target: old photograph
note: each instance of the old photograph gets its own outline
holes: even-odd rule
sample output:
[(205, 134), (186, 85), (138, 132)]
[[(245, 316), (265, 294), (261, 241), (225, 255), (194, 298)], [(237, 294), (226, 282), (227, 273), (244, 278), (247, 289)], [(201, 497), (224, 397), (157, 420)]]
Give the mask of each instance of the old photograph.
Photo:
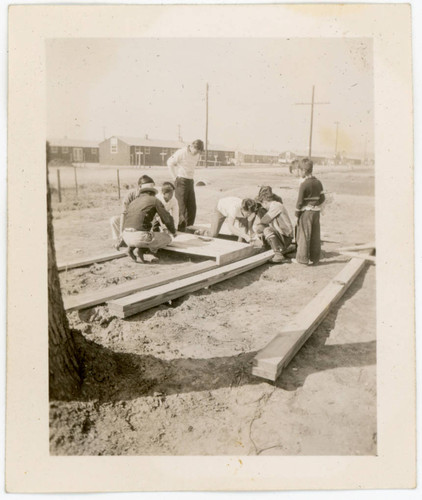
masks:
[[(49, 301), (50, 452), (54, 454), (89, 455), (262, 455), (375, 455), (377, 450), (376, 399), (376, 346), (373, 115), (373, 47), (370, 39), (161, 39), (52, 39), (46, 43), (47, 111), (47, 155), (53, 230), (49, 243), (55, 247), (60, 287), (56, 282), (54, 262), (50, 262)], [(319, 72), (308, 70), (319, 60)]]
[[(381, 69), (375, 38), (365, 30), (323, 34), (311, 29), (295, 34), (278, 31), (269, 11), (261, 11), (270, 28), (253, 33), (228, 30), (228, 18), (219, 29), (220, 12), (173, 7), (177, 18), (187, 25), (201, 19), (205, 30), (174, 28), (170, 17), (157, 28), (154, 7), (138, 7), (140, 28), (113, 33), (106, 22), (104, 31), (76, 28), (71, 37), (63, 30), (52, 31), (40, 42), (42, 65), (40, 129), (36, 145), (44, 161), (37, 171), (45, 173), (40, 220), (45, 222), (41, 255), (46, 271), (40, 296), (46, 299), (43, 343), (46, 425), (43, 431), (43, 450), (52, 465), (60, 457), (137, 457), (144, 465), (161, 458), (234, 459), (239, 468), (251, 458), (377, 459), (385, 453), (384, 371), (387, 356), (394, 373), (394, 350), (380, 324), (391, 332), (385, 311), (403, 307), (392, 297), (385, 301), (387, 260), (397, 256), (386, 253), (388, 216), (385, 212), (386, 148), (380, 153), (379, 101), (386, 96), (379, 84)], [(110, 9), (65, 10), (77, 20), (101, 12), (109, 20)], [(308, 15), (309, 10), (280, 7), (286, 19)], [(250, 11), (231, 8), (229, 19), (250, 20)], [(404, 327), (403, 339), (411, 343), (413, 328)], [(117, 11), (123, 24), (131, 18), (128, 10)], [(406, 277), (409, 268), (394, 269)], [(394, 208), (391, 221), (401, 211)]]

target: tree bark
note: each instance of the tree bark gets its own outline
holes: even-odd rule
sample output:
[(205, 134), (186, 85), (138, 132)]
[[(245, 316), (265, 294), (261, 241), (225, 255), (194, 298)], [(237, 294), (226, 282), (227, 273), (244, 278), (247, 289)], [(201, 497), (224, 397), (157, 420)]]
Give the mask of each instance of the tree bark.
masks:
[[(70, 399), (76, 396), (79, 392), (81, 384), (80, 365), (76, 346), (70, 330), (66, 314), (64, 309), (56, 260), (52, 219), (51, 196), (47, 172), (47, 222), (48, 244), (48, 297), (49, 335), (49, 399)], [(47, 167), (49, 156), (49, 147), (47, 143)]]

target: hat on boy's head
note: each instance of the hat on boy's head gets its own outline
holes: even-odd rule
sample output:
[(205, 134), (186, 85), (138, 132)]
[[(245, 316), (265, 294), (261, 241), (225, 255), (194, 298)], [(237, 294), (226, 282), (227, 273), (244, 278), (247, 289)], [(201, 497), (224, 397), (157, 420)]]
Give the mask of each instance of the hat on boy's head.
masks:
[(175, 191), (175, 187), (171, 182), (167, 181), (162, 184), (162, 188), (161, 190), (163, 194), (166, 193)]
[(150, 192), (151, 192), (157, 195), (158, 191), (155, 187), (155, 183), (153, 182), (147, 182), (139, 184), (139, 193)]

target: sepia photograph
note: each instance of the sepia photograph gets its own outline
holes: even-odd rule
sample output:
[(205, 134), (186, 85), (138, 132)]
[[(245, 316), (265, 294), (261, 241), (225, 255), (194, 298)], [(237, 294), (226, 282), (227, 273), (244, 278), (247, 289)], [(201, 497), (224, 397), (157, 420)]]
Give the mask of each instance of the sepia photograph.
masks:
[[(41, 361), (33, 373), (41, 381), (42, 455), (54, 469), (64, 457), (81, 469), (85, 457), (133, 457), (146, 467), (166, 457), (181, 465), (205, 459), (247, 468), (256, 474), (274, 460), (315, 459), (317, 468), (336, 459), (333, 475), (340, 482), (348, 465), (343, 460), (365, 459), (373, 467), (397, 445), (385, 445), (393, 433), (386, 411), (389, 366), (390, 378), (403, 375), (403, 421), (408, 424), (400, 445), (408, 465), (401, 479), (391, 477), (392, 484), (412, 484), (414, 403), (413, 326), (413, 261), (400, 258), (396, 251), (401, 240), (408, 255), (413, 241), (412, 227), (403, 222), (412, 211), (411, 84), (387, 72), (389, 65), (409, 74), (409, 12), (403, 4), (381, 11), (377, 7), (325, 6), (212, 6), (106, 6), (16, 7), (12, 21), (10, 74), (21, 82), (24, 69), (22, 26), (32, 26), (38, 15), (49, 28), (37, 40), (39, 79), (34, 81), (33, 98), (39, 114), (29, 112), (30, 123), (39, 124), (25, 157), (33, 151), (38, 161), (32, 199), (40, 201), (26, 216), (35, 223), (29, 230), (41, 238), (36, 248), (39, 265), (33, 304), (43, 320), (33, 320), (39, 341), (35, 350)], [(375, 30), (378, 20), (392, 20), (395, 14), (405, 58), (385, 56)], [(37, 487), (17, 486), (21, 472), (13, 468), (13, 491), (114, 491), (107, 483), (61, 488), (59, 477)], [(189, 489), (281, 489), (276, 472), (267, 483), (214, 482), (189, 481)], [(402, 90), (403, 127), (388, 124), (387, 134), (379, 117), (389, 112), (386, 98)], [(185, 489), (182, 477), (152, 484), (152, 477), (138, 490)], [(391, 148), (410, 168), (399, 178), (385, 159)], [(23, 137), (23, 120), (12, 120), (13, 143)], [(293, 474), (285, 489), (300, 489), (300, 479)], [(356, 487), (362, 480), (354, 472), (344, 486)], [(11, 103), (31, 92), (28, 87), (16, 95), (12, 84)], [(8, 171), (22, 152), (13, 145)], [(20, 342), (32, 367), (27, 336)], [(329, 29), (331, 20), (346, 24), (335, 33)], [(302, 23), (310, 29), (290, 28), (289, 19)], [(35, 171), (23, 162), (28, 183)], [(390, 341), (400, 323), (402, 340)], [(9, 455), (18, 456), (19, 444), (12, 442)], [(249, 32), (252, 16), (263, 19)], [(328, 32), (312, 24), (319, 16)], [(88, 24), (99, 16), (102, 29)], [(23, 363), (10, 362), (9, 374)], [(9, 432), (17, 433), (8, 413)]]
[[(47, 154), (52, 230), (49, 236), (49, 323), (50, 452), (54, 454), (249, 455), (375, 455), (377, 450), (376, 401), (376, 287), (375, 270), (373, 112), (373, 52), (371, 39), (162, 39), (52, 39), (46, 43), (47, 118)], [(314, 60), (321, 64), (318, 72), (308, 72)]]

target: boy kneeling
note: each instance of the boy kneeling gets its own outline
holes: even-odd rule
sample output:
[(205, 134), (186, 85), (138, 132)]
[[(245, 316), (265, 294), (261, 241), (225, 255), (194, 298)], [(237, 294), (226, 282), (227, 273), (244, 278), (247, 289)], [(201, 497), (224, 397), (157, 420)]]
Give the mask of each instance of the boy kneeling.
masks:
[[(139, 196), (129, 204), (124, 220), (122, 237), (128, 248), (128, 255), (137, 263), (137, 259), (134, 253), (135, 248), (137, 248), (138, 257), (143, 262), (145, 262), (143, 257), (145, 249), (149, 250), (153, 255), (161, 248), (166, 247), (172, 240), (171, 236), (166, 232), (156, 232), (152, 230), (152, 226), (155, 215), (157, 214), (165, 225), (171, 235), (175, 236), (176, 232), (173, 219), (164, 207), (163, 203), (156, 198), (157, 191), (154, 182), (151, 178), (146, 178), (146, 182), (142, 183), (139, 192)], [(158, 258), (154, 256), (154, 261), (158, 261)]]
[(260, 190), (259, 194), (257, 198), (263, 208), (267, 211), (262, 217), (256, 227), (257, 234), (262, 234), (265, 240), (274, 252), (274, 256), (270, 261), (274, 263), (289, 262), (284, 256), (288, 251), (293, 239), (293, 227), (286, 209), (284, 206), (280, 197), (273, 193), (270, 186), (263, 186)]

